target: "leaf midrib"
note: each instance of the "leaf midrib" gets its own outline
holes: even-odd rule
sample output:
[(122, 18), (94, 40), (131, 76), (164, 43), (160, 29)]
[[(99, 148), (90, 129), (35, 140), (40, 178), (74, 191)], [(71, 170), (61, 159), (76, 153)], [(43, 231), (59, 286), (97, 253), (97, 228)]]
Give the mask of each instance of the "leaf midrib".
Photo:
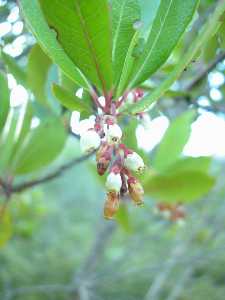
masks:
[(141, 73), (145, 67), (145, 64), (147, 60), (148, 60), (151, 55), (154, 48), (157, 42), (166, 22), (167, 17), (168, 17), (171, 6), (172, 6), (173, 0), (170, 0), (170, 3), (166, 12), (166, 14), (161, 27), (157, 35), (155, 40), (152, 45), (152, 47), (151, 47), (149, 52), (148, 53), (148, 54), (144, 60), (141, 67), (140, 68), (137, 72), (130, 85), (132, 86), (132, 85), (138, 78)]
[(76, 0), (75, 2), (75, 7), (77, 11), (77, 14), (79, 18), (81, 26), (83, 30), (84, 36), (87, 42), (90, 52), (94, 65), (95, 65), (97, 74), (100, 81), (102, 85), (103, 92), (106, 96), (106, 84), (104, 79), (101, 73), (97, 60), (97, 56), (95, 52), (95, 50), (92, 44), (91, 39), (88, 32), (85, 27), (85, 21), (82, 15), (82, 14), (79, 3), (78, 4)]

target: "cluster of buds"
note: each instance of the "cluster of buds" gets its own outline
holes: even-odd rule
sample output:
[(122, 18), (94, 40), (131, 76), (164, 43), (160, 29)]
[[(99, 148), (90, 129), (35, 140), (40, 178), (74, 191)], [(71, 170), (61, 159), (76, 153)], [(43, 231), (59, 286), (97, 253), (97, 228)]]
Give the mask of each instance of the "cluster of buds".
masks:
[(101, 176), (108, 172), (105, 185), (107, 192), (107, 197), (104, 208), (104, 216), (108, 219), (112, 219), (118, 210), (120, 202), (121, 196), (128, 194), (134, 203), (139, 206), (143, 204), (144, 189), (138, 179), (135, 176), (135, 174), (140, 174), (144, 171), (145, 167), (143, 160), (140, 155), (139, 155), (131, 149), (128, 149), (125, 145), (121, 143), (122, 135), (122, 131), (119, 125), (117, 124), (115, 116), (105, 114), (97, 116), (94, 123), (81, 132), (80, 143), (82, 152), (87, 154), (97, 150), (96, 154), (97, 172)]
[(169, 220), (172, 222), (176, 222), (180, 224), (182, 224), (184, 221), (186, 217), (186, 214), (185, 209), (183, 205), (179, 203), (172, 204), (166, 203), (161, 203), (158, 203), (156, 207), (156, 212), (163, 216), (164, 218)]

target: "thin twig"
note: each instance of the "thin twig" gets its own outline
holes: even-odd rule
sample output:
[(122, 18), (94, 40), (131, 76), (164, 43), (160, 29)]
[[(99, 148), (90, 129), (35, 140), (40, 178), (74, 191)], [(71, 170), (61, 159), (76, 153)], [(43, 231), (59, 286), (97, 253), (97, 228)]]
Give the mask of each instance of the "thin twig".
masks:
[(225, 52), (221, 52), (217, 57), (202, 70), (201, 71), (190, 83), (186, 86), (185, 90), (190, 90), (197, 86), (217, 65), (219, 63), (225, 59)]
[(45, 183), (58, 177), (62, 175), (62, 173), (76, 165), (80, 164), (81, 163), (86, 160), (93, 155), (94, 152), (91, 153), (77, 158), (73, 159), (60, 167), (56, 170), (49, 174), (41, 178), (13, 186), (11, 190), (11, 193), (16, 193), (21, 192), (27, 189), (35, 186), (41, 184)]

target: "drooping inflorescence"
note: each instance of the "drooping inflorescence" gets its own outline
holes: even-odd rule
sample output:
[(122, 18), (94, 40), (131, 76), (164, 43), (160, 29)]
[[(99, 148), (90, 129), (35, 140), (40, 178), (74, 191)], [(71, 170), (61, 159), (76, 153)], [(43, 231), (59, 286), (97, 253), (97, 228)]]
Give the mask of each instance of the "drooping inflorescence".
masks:
[[(140, 155), (122, 143), (123, 132), (121, 128), (118, 124), (118, 108), (127, 100), (136, 102), (143, 96), (143, 92), (139, 89), (128, 94), (120, 99), (116, 102), (105, 101), (105, 106), (101, 104), (98, 108), (100, 111), (95, 118), (95, 120), (91, 125), (81, 132), (80, 142), (81, 150), (85, 153), (90, 153), (95, 150), (97, 150), (96, 155), (97, 173), (101, 176), (107, 173), (105, 185), (107, 196), (104, 208), (104, 216), (108, 219), (112, 219), (118, 210), (121, 198), (128, 193), (134, 204), (139, 206), (143, 204), (144, 189), (139, 181), (136, 177), (137, 174), (142, 174), (145, 168), (144, 161)], [(136, 116), (141, 119), (144, 118), (145, 112)], [(95, 99), (95, 103), (99, 103), (101, 102)], [(87, 121), (83, 120), (81, 121), (84, 123)]]

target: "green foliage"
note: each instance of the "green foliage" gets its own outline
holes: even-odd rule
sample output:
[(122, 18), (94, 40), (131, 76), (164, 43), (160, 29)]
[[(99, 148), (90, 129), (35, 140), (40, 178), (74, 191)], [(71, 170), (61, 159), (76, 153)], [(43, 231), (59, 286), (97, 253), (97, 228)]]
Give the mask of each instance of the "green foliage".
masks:
[(24, 141), (24, 140), (29, 132), (33, 115), (32, 104), (29, 102), (27, 102), (21, 109), (19, 114), (17, 126), (16, 130), (15, 143), (13, 147), (11, 155), (11, 159), (13, 160), (14, 156), (16, 156), (17, 152), (22, 145)]
[(208, 173), (210, 170), (210, 168), (212, 161), (211, 157), (185, 157), (178, 160), (167, 169), (166, 172), (168, 172), (168, 174), (186, 171), (199, 171), (204, 173)]
[(0, 174), (7, 174), (6, 170), (8, 166), (10, 163), (11, 156), (14, 148), (17, 134), (17, 126), (19, 118), (19, 111), (15, 109), (10, 109), (10, 111), (7, 118), (7, 121), (4, 128), (1, 136), (0, 147), (1, 160), (0, 161)]
[(176, 161), (180, 156), (182, 152), (184, 147), (188, 140), (191, 132), (191, 125), (196, 114), (194, 111), (191, 110), (178, 117), (171, 123), (164, 136), (158, 148), (155, 156), (153, 162), (153, 167), (158, 171), (163, 171)]
[(112, 25), (113, 39), (112, 56), (114, 75), (114, 82), (117, 83), (123, 70), (125, 66), (127, 56), (127, 52), (131, 43), (133, 37), (135, 33), (135, 22), (139, 21), (141, 16), (140, 15), (140, 8), (139, 4), (137, 0), (112, 0)]
[(48, 104), (46, 94), (46, 85), (48, 73), (50, 67), (52, 63), (48, 56), (44, 53), (38, 44), (37, 44), (32, 47), (32, 48), (29, 54), (28, 60), (27, 73), (27, 83), (29, 87), (32, 91), (38, 101), (42, 104), (46, 106), (48, 106)]
[(184, 171), (178, 171), (174, 173), (169, 173), (161, 175), (159, 174), (153, 175), (146, 179), (144, 184), (145, 192), (150, 195), (161, 201), (166, 202), (190, 202), (199, 198), (208, 193), (215, 183), (215, 179), (211, 176), (203, 172), (199, 171), (186, 170)]
[(91, 81), (105, 92), (112, 87), (112, 66), (111, 51), (112, 47), (111, 40), (110, 25), (109, 8), (106, 0), (99, 0), (88, 2), (84, 0), (68, 0), (63, 2), (55, 0), (47, 2), (40, 0), (41, 7), (48, 22), (50, 27), (54, 29), (57, 33), (57, 39), (67, 54), (72, 60)]
[(65, 73), (74, 81), (88, 90), (89, 86), (87, 81), (80, 71), (76, 67), (57, 41), (57, 33), (51, 30), (48, 26), (41, 11), (38, 0), (21, 0), (20, 4), (23, 15), (26, 19), (27, 24), (37, 39), (40, 45), (49, 56), (63, 71)]
[(142, 101), (135, 104), (131, 105), (128, 111), (134, 114), (144, 110), (148, 109), (150, 105), (161, 97), (179, 77), (183, 71), (190, 63), (194, 57), (198, 54), (202, 47), (210, 38), (221, 25), (222, 23), (222, 16), (225, 10), (225, 3), (223, 0), (218, 6), (215, 11), (205, 24), (200, 33), (196, 36), (187, 52), (181, 57), (179, 63), (175, 66), (173, 70), (169, 75), (150, 95), (146, 95), (142, 100)]
[(150, 0), (152, 1), (146, 0), (139, 0), (141, 8), (141, 14), (142, 18), (141, 19), (144, 24), (144, 30), (148, 30), (154, 19), (161, 1), (155, 0)]
[(134, 34), (128, 49), (126, 55), (121, 73), (120, 79), (118, 85), (118, 87), (116, 93), (116, 99), (119, 98), (120, 95), (122, 95), (129, 82), (130, 81), (128, 81), (131, 74), (132, 69), (137, 59), (133, 54), (134, 51), (136, 46), (138, 45), (139, 31), (138, 31)]
[[(205, 299), (222, 300), (225, 292), (224, 281), (224, 232), (218, 229), (225, 227), (224, 186), (223, 162), (215, 159), (211, 168), (211, 157), (182, 157), (182, 151), (188, 139), (195, 114), (190, 108), (190, 103), (200, 106), (199, 96), (208, 94), (211, 87), (205, 80), (199, 90), (199, 85), (194, 87), (195, 91), (187, 91), (186, 87), (202, 69), (213, 63), (216, 52), (220, 55), (224, 39), (224, 19), (225, 1), (202, 0), (198, 9), (199, 19), (191, 28), (187, 26), (193, 13), (197, 1), (165, 0), (121, 0), (74, 0), (58, 1), (20, 0), (21, 11), (27, 24), (36, 37), (40, 47), (35, 45), (29, 53), (32, 41), (28, 38), (22, 47), (24, 51), (14, 59), (5, 53), (1, 54), (1, 67), (14, 76), (17, 82), (27, 88), (29, 96), (28, 104), (9, 109), (9, 93), (5, 76), (0, 74), (0, 182), (5, 182), (7, 187), (0, 183), (0, 210), (5, 199), (1, 197), (10, 188), (41, 178), (42, 172), (48, 174), (58, 170), (74, 157), (80, 155), (79, 142), (65, 130), (72, 114), (53, 107), (61, 108), (58, 103), (71, 110), (81, 111), (81, 120), (96, 112), (90, 91), (95, 91), (99, 97), (104, 89), (101, 77), (105, 79), (106, 92), (113, 91), (113, 100), (117, 100), (132, 84), (145, 90), (146, 96), (133, 106), (123, 108), (133, 116), (121, 113), (118, 118), (123, 129), (123, 143), (137, 152), (144, 158), (147, 166), (142, 178), (145, 191), (145, 206), (137, 209), (125, 196), (116, 217), (116, 222), (104, 221), (102, 215), (105, 196), (104, 186), (106, 174), (97, 178), (95, 159), (90, 159), (92, 175), (87, 165), (83, 164), (62, 172), (61, 176), (38, 187), (17, 194), (12, 193), (9, 206), (0, 222), (0, 298), (22, 300), (68, 300), (72, 293), (75, 298), (134, 300), (147, 298), (146, 293), (157, 287), (157, 299)], [(163, 95), (166, 97), (158, 105), (152, 106), (151, 118), (161, 115), (176, 116), (182, 111), (187, 111), (173, 121), (157, 148), (151, 154), (137, 148), (136, 130), (140, 117), (136, 113), (144, 111)], [(184, 202), (186, 212), (186, 226), (180, 227), (182, 221), (172, 225), (172, 221), (160, 214), (154, 214), (156, 201), (171, 203)], [(11, 22), (4, 12), (6, 6), (13, 9), (15, 0), (0, 3), (0, 22)], [(10, 44), (18, 38), (12, 31), (0, 39), (5, 52)], [(218, 112), (222, 102), (212, 102), (210, 110)], [(80, 87), (84, 87), (82, 99), (77, 98), (75, 94)], [(224, 74), (224, 64), (220, 63), (215, 69)], [(21, 40), (29, 36), (24, 26)], [(141, 20), (145, 24), (139, 28), (140, 10), (138, 2), (141, 6)], [(97, 68), (93, 59), (93, 49), (96, 50)], [(221, 175), (216, 180), (212, 175), (215, 170)], [(37, 116), (40, 123), (37, 127), (33, 127), (35, 120)], [(59, 103), (56, 102), (50, 91), (53, 81), (53, 93)], [(143, 70), (136, 72), (144, 60)], [(171, 86), (175, 81), (178, 89), (174, 90)], [(151, 79), (138, 86), (144, 78)], [(91, 39), (85, 40), (86, 33), (90, 35)], [(152, 138), (150, 125), (148, 139)], [(192, 202), (207, 195), (199, 202)], [(210, 15), (216, 5), (218, 9)], [(81, 20), (86, 21), (82, 29)], [(168, 63), (162, 66), (170, 55)], [(103, 185), (98, 184), (97, 180), (101, 180)], [(206, 18), (206, 25), (201, 28)]]
[(12, 166), (14, 174), (23, 174), (35, 171), (45, 166), (54, 160), (59, 154), (62, 150), (66, 140), (66, 133), (62, 123), (58, 118), (52, 117), (47, 120), (42, 122), (39, 126), (31, 130), (26, 137), (19, 151), (18, 151)]
[(75, 110), (81, 112), (85, 112), (91, 114), (91, 108), (86, 104), (84, 100), (82, 100), (75, 95), (75, 94), (68, 91), (62, 87), (58, 86), (60, 85), (53, 84), (52, 89), (54, 95), (59, 101), (63, 106), (73, 111)]
[(133, 72), (134, 75), (130, 83), (130, 87), (133, 87), (149, 78), (166, 60), (178, 42), (181, 36), (185, 30), (187, 26), (191, 20), (197, 6), (198, 0), (191, 0), (187, 1), (179, 0), (173, 0), (169, 1), (165, 0), (162, 0), (153, 23), (144, 51), (136, 65)]
[(7, 68), (9, 73), (10, 73), (15, 77), (18, 82), (19, 83), (25, 86), (26, 86), (27, 82), (26, 75), (26, 73), (21, 66), (19, 66), (15, 60), (13, 58), (2, 51), (1, 52), (1, 57)]

